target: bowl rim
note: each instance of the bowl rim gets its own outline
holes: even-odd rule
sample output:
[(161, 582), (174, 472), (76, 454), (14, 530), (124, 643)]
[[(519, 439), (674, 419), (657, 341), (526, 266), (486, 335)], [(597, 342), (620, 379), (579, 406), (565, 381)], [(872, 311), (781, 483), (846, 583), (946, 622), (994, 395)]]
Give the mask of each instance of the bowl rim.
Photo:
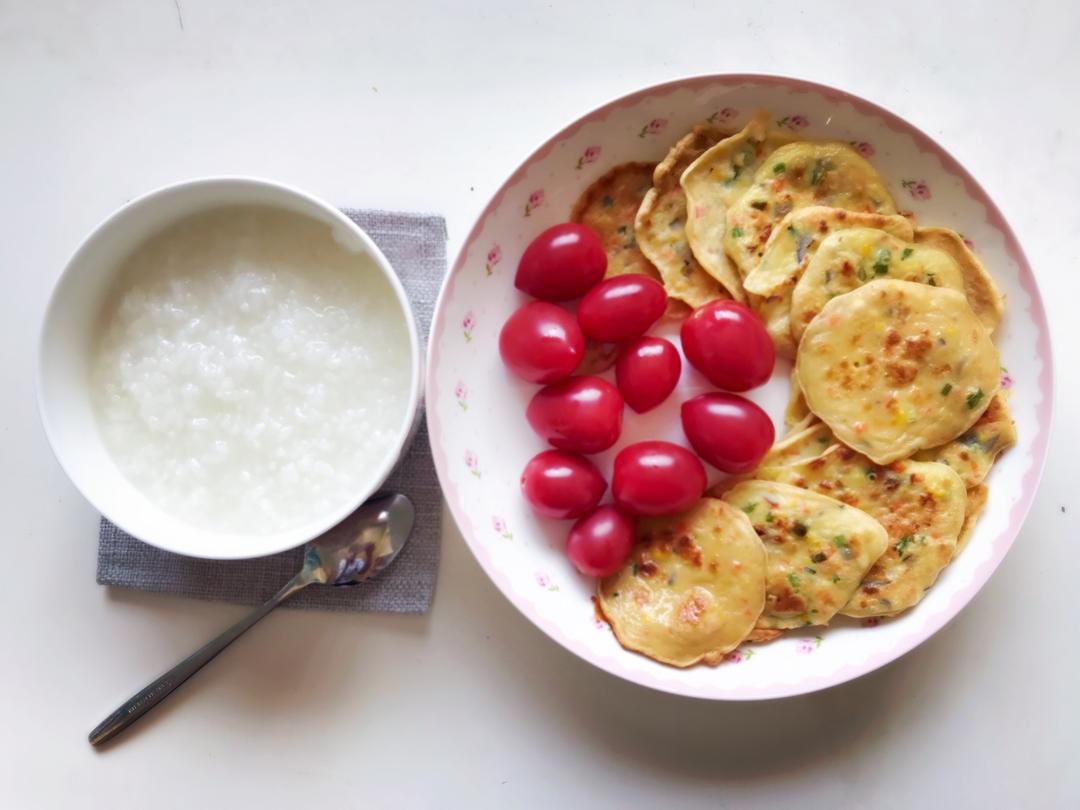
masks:
[(535, 147), (500, 184), (474, 221), (442, 283), (433, 316), (427, 348), (427, 388), (430, 399), (438, 399), (439, 337), (445, 333), (446, 301), (468, 253), (494, 209), (500, 205), (509, 187), (524, 177), (527, 168), (584, 125), (620, 107), (632, 105), (649, 96), (684, 88), (696, 89), (713, 84), (732, 86), (755, 84), (784, 87), (799, 92), (816, 93), (832, 103), (847, 102), (861, 114), (877, 117), (890, 129), (910, 135), (920, 149), (937, 155), (944, 172), (961, 180), (967, 194), (984, 206), (987, 222), (1002, 235), (1006, 251), (1017, 264), (1021, 282), (1031, 299), (1030, 314), (1040, 325), (1036, 351), (1044, 363), (1037, 384), (1044, 395), (1035, 412), (1039, 431), (1032, 441), (1032, 463), (1023, 475), (1023, 490), (1008, 514), (1008, 524), (999, 537), (995, 553), (941, 611), (887, 650), (864, 661), (795, 683), (777, 684), (730, 694), (714, 694), (668, 677), (629, 671), (611, 662), (619, 660), (599, 655), (591, 646), (566, 636), (557, 623), (539, 615), (492, 563), (481, 540), (472, 536), (472, 522), (456, 495), (442, 443), (442, 425), (436, 408), (428, 413), (429, 440), (439, 481), (449, 510), (471, 553), (500, 592), (521, 614), (558, 645), (605, 672), (650, 689), (699, 699), (736, 701), (774, 699), (805, 694), (839, 685), (883, 667), (920, 645), (958, 615), (987, 582), (1013, 544), (1032, 506), (1045, 467), (1054, 410), (1054, 375), (1049, 323), (1035, 274), (1015, 233), (994, 201), (977, 180), (948, 150), (918, 127), (893, 111), (851, 92), (817, 82), (778, 74), (748, 73), (693, 74), (655, 84), (619, 96), (577, 116)]
[[(123, 531), (161, 550), (190, 557), (215, 560), (248, 559), (272, 555), (298, 547), (334, 527), (354, 511), (382, 485), (403, 456), (415, 431), (419, 409), (423, 400), (425, 356), (415, 314), (400, 278), (387, 258), (363, 228), (330, 203), (296, 187), (263, 177), (247, 175), (208, 175), (173, 182), (153, 189), (133, 198), (106, 216), (82, 238), (54, 282), (41, 318), (36, 344), (35, 395), (39, 417), (53, 455), (69, 480), (94, 509)], [(381, 461), (372, 486), (321, 519), (314, 519), (292, 529), (261, 535), (214, 531), (192, 526), (177, 534), (180, 540), (145, 537), (132, 531), (123, 514), (108, 514), (88, 495), (79, 476), (73, 474), (66, 450), (57, 442), (45, 393), (45, 349), (50, 329), (57, 315), (58, 299), (61, 289), (78, 270), (85, 254), (101, 235), (136, 208), (154, 204), (169, 195), (197, 188), (222, 186), (242, 189), (262, 189), (299, 200), (319, 210), (334, 223), (352, 234), (391, 285), (404, 317), (408, 334), (411, 368), (408, 402), (392, 448)], [(197, 554), (184, 547), (183, 537), (210, 534), (244, 538), (236, 543), (240, 548), (213, 553), (213, 549), (200, 549)], [(233, 204), (209, 204), (196, 210), (208, 210)], [(275, 202), (251, 201), (253, 205), (276, 206)], [(257, 544), (251, 553), (242, 550), (244, 544)], [(258, 546), (260, 538), (274, 538), (274, 542)], [(153, 234), (147, 230), (144, 239)]]

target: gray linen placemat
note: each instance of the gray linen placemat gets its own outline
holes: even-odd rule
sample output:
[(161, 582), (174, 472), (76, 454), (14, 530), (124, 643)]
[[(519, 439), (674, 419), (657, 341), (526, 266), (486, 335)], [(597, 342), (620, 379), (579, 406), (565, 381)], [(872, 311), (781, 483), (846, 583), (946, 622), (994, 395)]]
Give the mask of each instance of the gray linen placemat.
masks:
[[(416, 525), (410, 541), (384, 575), (363, 584), (343, 588), (309, 587), (285, 603), (288, 607), (351, 611), (422, 613), (429, 609), (433, 596), (440, 553), (441, 495), (428, 443), (426, 424), (422, 422), (408, 453), (389, 478), (384, 488), (405, 492), (414, 502), (417, 513)], [(302, 549), (253, 560), (217, 561), (192, 558), (161, 551), (130, 536), (103, 518), (100, 523), (97, 574), (97, 583), (203, 599), (255, 605), (272, 595), (299, 569)], [(423, 337), (428, 334), (437, 294), (446, 269), (446, 229), (443, 217), (394, 212), (344, 209), (345, 214), (364, 229), (389, 259), (407, 291)]]

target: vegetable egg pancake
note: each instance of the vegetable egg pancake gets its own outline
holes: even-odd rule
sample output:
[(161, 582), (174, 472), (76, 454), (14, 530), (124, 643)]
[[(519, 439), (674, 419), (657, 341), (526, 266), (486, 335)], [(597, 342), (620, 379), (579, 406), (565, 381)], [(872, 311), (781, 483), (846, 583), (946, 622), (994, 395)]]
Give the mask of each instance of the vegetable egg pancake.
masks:
[(822, 455), (792, 464), (758, 469), (756, 474), (759, 479), (777, 481), (820, 492), (867, 513), (880, 522), (889, 535), (889, 546), (867, 573), (858, 589), (840, 613), (854, 617), (894, 615), (917, 604), (953, 556), (967, 507), (967, 493), (959, 476), (945, 465), (929, 462), (905, 461), (882, 467), (843, 445), (835, 445)]
[(870, 214), (820, 206), (813, 206), (794, 211), (784, 218), (767, 243), (759, 265), (746, 280), (746, 287), (751, 293), (752, 306), (762, 319), (779, 353), (786, 357), (794, 357), (801, 329), (797, 335), (792, 329), (792, 297), (797, 284), (814, 259), (820, 246), (833, 234), (851, 229), (873, 228), (899, 239), (910, 241), (913, 235), (911, 223), (904, 217), (896, 215)]
[(646, 194), (635, 218), (636, 239), (645, 256), (657, 267), (669, 296), (696, 307), (715, 299), (729, 297), (720, 283), (702, 268), (692, 252), (686, 238), (687, 200), (679, 181), (684, 170), (705, 151), (729, 134), (710, 125), (700, 124), (677, 142), (654, 171), (652, 187)]
[(825, 495), (785, 484), (759, 480), (743, 481), (726, 493), (723, 499), (745, 512), (765, 545), (767, 562), (765, 607), (757, 626), (763, 629), (785, 629), (826, 624), (848, 601), (870, 567), (886, 549), (889, 537), (882, 525), (868, 514)]
[(809, 426), (791, 433), (774, 444), (762, 459), (760, 466), (779, 466), (793, 463), (818, 456), (836, 443), (835, 437), (827, 425), (821, 422), (816, 422)]
[(656, 164), (641, 162), (632, 162), (616, 166), (591, 184), (576, 202), (571, 214), (571, 221), (585, 225), (593, 231), (599, 239), (608, 260), (605, 278), (628, 273), (639, 273), (660, 280), (660, 274), (638, 247), (634, 229), (635, 216), (646, 194), (652, 186), (652, 176)]
[(831, 234), (824, 239), (791, 294), (790, 327), (792, 337), (797, 345), (806, 327), (821, 310), (828, 301), (876, 279), (897, 279), (965, 292), (962, 270), (949, 254), (934, 248), (910, 244), (881, 230), (866, 228), (855, 228)]
[(914, 239), (914, 230), (910, 221), (903, 216), (851, 211), (845, 209), (814, 205), (794, 210), (786, 216), (774, 230), (766, 244), (760, 261), (745, 280), (744, 285), (748, 291), (761, 296), (771, 296), (783, 290), (793, 288), (823, 240), (833, 233), (854, 228), (872, 228), (884, 231), (908, 243)]
[(820, 205), (868, 213), (896, 214), (896, 207), (883, 181), (874, 168), (849, 145), (837, 142), (825, 143), (797, 142), (779, 148), (767, 157), (755, 174), (752, 185), (729, 209), (724, 244), (744, 280), (754, 270), (774, 229), (792, 211), (812, 205)]
[(746, 514), (721, 500), (706, 497), (679, 516), (639, 520), (637, 545), (622, 570), (598, 584), (598, 605), (622, 646), (664, 663), (684, 668), (700, 662), (717, 665), (726, 653), (738, 646), (754, 628), (765, 603), (766, 553)]
[(1000, 360), (989, 336), (960, 292), (905, 281), (876, 280), (829, 301), (806, 329), (795, 360), (800, 384), (810, 410), (829, 426), (839, 440), (882, 464), (913, 455), (914, 451), (947, 443), (971, 427), (987, 408), (999, 385)]
[(751, 184), (756, 170), (764, 158), (789, 139), (781, 135), (767, 133), (768, 113), (758, 113), (742, 130), (711, 147), (690, 164), (681, 175), (680, 183), (686, 197), (687, 217), (685, 229), (687, 240), (695, 257), (703, 268), (722, 285), (735, 300), (745, 302), (745, 296), (739, 274), (723, 249), (723, 239), (727, 226), (727, 209)]
[(1015, 426), (1003, 392), (999, 392), (991, 401), (990, 405), (974, 425), (954, 440), (939, 447), (922, 450), (913, 457), (917, 460), (938, 462), (947, 465), (957, 472), (969, 490), (982, 483), (1000, 454), (1015, 444), (1017, 437)]
[(970, 305), (985, 327), (992, 333), (996, 329), (1004, 314), (1006, 302), (1005, 296), (999, 289), (981, 262), (967, 246), (960, 234), (951, 229), (936, 227), (921, 227), (916, 229), (914, 240), (917, 244), (935, 248), (946, 252), (955, 260), (962, 270), (964, 278), (964, 290)]

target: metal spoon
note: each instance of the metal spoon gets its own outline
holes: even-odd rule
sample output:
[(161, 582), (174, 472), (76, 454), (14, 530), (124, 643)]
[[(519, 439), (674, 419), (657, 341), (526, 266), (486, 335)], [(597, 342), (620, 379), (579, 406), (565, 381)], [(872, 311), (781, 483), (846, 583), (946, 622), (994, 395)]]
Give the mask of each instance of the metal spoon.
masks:
[(375, 576), (393, 561), (410, 536), (415, 518), (414, 506), (407, 496), (399, 493), (389, 494), (379, 493), (336, 527), (313, 541), (306, 548), (302, 568), (286, 585), (265, 603), (130, 698), (89, 734), (89, 743), (98, 745), (112, 738), (147, 713), (272, 610), (294, 594), (311, 584), (352, 585)]

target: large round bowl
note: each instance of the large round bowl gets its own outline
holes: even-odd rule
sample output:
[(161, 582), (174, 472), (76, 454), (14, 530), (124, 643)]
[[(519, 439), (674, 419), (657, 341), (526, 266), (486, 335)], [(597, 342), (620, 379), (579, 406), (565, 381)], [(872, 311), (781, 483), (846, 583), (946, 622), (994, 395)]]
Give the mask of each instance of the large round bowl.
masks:
[[(422, 393), (421, 341), (405, 291), (386, 258), (362, 229), (329, 204), (288, 186), (254, 178), (222, 177), (181, 182), (150, 193), (126, 204), (90, 234), (72, 257), (53, 291), (43, 322), (39, 360), (38, 397), (45, 430), (57, 458), (72, 482), (95, 508), (129, 534), (164, 550), (201, 558), (234, 559), (268, 555), (296, 547), (325, 532), (347, 517), (384, 482), (414, 434)], [(409, 390), (395, 442), (348, 501), (293, 527), (271, 533), (255, 534), (196, 527), (164, 510), (147, 498), (124, 476), (107, 451), (98, 428), (89, 385), (89, 368), (103, 309), (128, 255), (148, 238), (181, 219), (195, 213), (230, 205), (266, 205), (325, 223), (329, 235), (346, 250), (369, 257), (391, 285), (410, 338), (408, 355), (400, 360), (410, 365)]]
[[(1011, 546), (1031, 505), (1044, 462), (1051, 420), (1052, 376), (1049, 331), (1035, 279), (1016, 238), (997, 207), (968, 172), (926, 134), (882, 108), (844, 92), (798, 80), (764, 76), (703, 76), (643, 89), (586, 114), (547, 140), (500, 187), (470, 232), (446, 280), (435, 317), (429, 351), (428, 420), (438, 473), (453, 516), (485, 572), (520, 611), (566, 649), (612, 674), (652, 688), (700, 698), (743, 700), (795, 695), (842, 683), (886, 664), (921, 643), (954, 617), (985, 583)], [(568, 524), (534, 517), (519, 494), (519, 477), (526, 461), (543, 447), (524, 419), (525, 405), (535, 388), (511, 378), (501, 366), (496, 343), (501, 325), (524, 298), (513, 286), (513, 275), (524, 246), (545, 227), (567, 219), (574, 200), (591, 181), (622, 161), (660, 160), (674, 140), (705, 118), (737, 129), (758, 108), (771, 110), (776, 125), (813, 138), (854, 142), (886, 178), (899, 207), (913, 211), (921, 223), (954, 227), (972, 244), (1009, 298), (1008, 314), (997, 335), (1019, 438), (991, 472), (989, 503), (967, 548), (945, 571), (920, 604), (898, 618), (876, 621), (835, 620), (829, 628), (812, 628), (767, 645), (747, 645), (717, 667), (671, 668), (620, 648), (608, 627), (596, 618), (590, 597), (595, 583), (573, 571), (562, 550)], [(646, 419), (627, 412), (623, 437), (613, 450), (597, 458), (602, 471), (609, 475), (614, 452), (626, 443), (651, 436), (683, 442), (677, 415), (678, 400), (705, 388), (695, 375), (684, 373), (680, 391)], [(779, 420), (787, 392), (786, 366), (778, 365), (773, 381), (752, 396)]]

